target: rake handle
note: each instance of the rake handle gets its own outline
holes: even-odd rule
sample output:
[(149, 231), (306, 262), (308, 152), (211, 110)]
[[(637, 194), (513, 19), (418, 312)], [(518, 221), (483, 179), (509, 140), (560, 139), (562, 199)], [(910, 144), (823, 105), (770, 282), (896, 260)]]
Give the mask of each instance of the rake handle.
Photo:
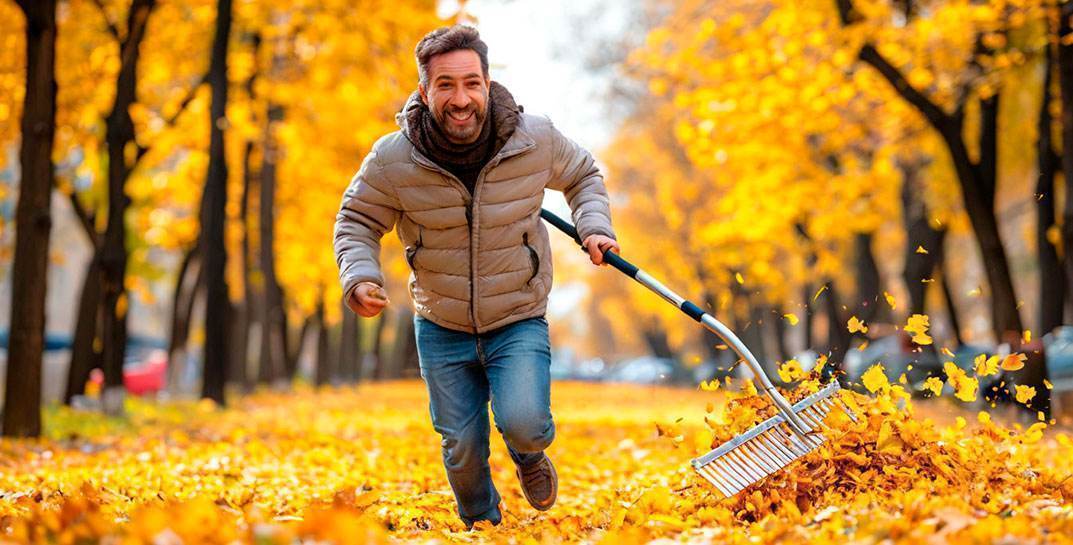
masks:
[[(603, 260), (674, 305), (691, 318), (698, 322), (717, 335), (732, 348), (739, 357), (748, 365), (754, 376), (793, 429), (799, 435), (807, 435), (811, 429), (797, 416), (789, 402), (779, 393), (752, 353), (732, 331), (713, 316), (703, 311), (699, 306), (675, 293), (644, 271), (608, 249), (603, 252)], [(542, 208), (540, 214), (543, 219), (568, 235), (580, 246), (582, 251), (587, 252), (575, 227), (553, 213)]]

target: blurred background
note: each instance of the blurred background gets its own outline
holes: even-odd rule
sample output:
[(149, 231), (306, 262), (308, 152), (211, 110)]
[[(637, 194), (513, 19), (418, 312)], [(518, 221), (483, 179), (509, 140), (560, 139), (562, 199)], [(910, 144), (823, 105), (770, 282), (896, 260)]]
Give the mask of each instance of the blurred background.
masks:
[[(825, 360), (850, 384), (876, 362), (917, 390), (948, 361), (971, 370), (978, 355), (1025, 354), (1025, 368), (981, 385), (985, 403), (1007, 400), (1013, 384), (1036, 386), (1033, 416), (1073, 386), (1073, 259), (1073, 207), (1065, 180), (1073, 176), (1073, 7), (1056, 1), (772, 0), (373, 1), (145, 0), (1, 0), (0, 19), (0, 358), (7, 368), (5, 431), (13, 408), (60, 402), (121, 412), (123, 395), (225, 397), (261, 386), (284, 388), (294, 380), (335, 384), (418, 376), (405, 258), (394, 233), (385, 238), (382, 259), (393, 304), (377, 319), (358, 319), (343, 306), (330, 240), (342, 193), (376, 138), (397, 129), (393, 117), (418, 82), (413, 48), (425, 32), (456, 21), (476, 26), (489, 46), (491, 78), (504, 84), (528, 113), (542, 114), (595, 155), (605, 176), (622, 255), (728, 324), (775, 373), (788, 360), (806, 370)], [(695, 385), (739, 373), (735, 354), (676, 309), (611, 268), (594, 267), (570, 240), (554, 231), (556, 281), (549, 306), (555, 379)], [(18, 250), (20, 194), (48, 210), (51, 225), (28, 213), (23, 250)], [(914, 343), (905, 327), (925, 317), (931, 344)], [(544, 207), (568, 217), (563, 195), (548, 191)], [(40, 398), (32, 391), (40, 360)]]

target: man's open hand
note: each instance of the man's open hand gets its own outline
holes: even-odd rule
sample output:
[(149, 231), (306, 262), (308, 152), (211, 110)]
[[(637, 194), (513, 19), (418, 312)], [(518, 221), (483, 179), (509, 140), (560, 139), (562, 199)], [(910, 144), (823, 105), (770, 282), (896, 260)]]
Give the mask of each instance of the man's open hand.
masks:
[(378, 315), (389, 302), (386, 292), (383, 288), (370, 282), (362, 282), (354, 290), (351, 295), (352, 307), (359, 316), (368, 318)]
[(603, 252), (610, 248), (615, 254), (619, 253), (619, 244), (613, 239), (604, 235), (594, 234), (588, 236), (583, 242), (583, 246), (589, 252), (591, 262), (596, 265), (605, 265), (603, 258)]

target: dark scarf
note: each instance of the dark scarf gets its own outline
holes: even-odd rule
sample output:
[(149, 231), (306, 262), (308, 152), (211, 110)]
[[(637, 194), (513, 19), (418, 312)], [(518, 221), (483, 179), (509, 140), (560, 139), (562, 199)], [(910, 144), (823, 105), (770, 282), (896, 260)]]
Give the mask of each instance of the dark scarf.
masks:
[(437, 123), (428, 107), (424, 104), (418, 91), (411, 95), (396, 119), (404, 134), (421, 153), (459, 178), (472, 194), (474, 190), (477, 176), (486, 163), (500, 150), (513, 133), (518, 123), (522, 108), (516, 104), (510, 92), (498, 82), (492, 81), (490, 85), (488, 111), (478, 138), (470, 144), (457, 144), (450, 141)]

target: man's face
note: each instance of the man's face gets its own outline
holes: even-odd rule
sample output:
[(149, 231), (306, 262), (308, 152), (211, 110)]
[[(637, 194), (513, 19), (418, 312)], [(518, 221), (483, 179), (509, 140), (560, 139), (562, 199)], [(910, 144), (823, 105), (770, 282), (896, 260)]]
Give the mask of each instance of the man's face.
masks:
[(428, 88), (419, 84), (419, 91), (425, 103), (431, 111), (436, 122), (452, 142), (460, 144), (472, 143), (479, 135), (487, 113), (487, 104), (490, 81), (484, 77), (479, 57), (476, 52), (468, 49), (462, 49), (434, 56), (429, 60), (428, 75)]

